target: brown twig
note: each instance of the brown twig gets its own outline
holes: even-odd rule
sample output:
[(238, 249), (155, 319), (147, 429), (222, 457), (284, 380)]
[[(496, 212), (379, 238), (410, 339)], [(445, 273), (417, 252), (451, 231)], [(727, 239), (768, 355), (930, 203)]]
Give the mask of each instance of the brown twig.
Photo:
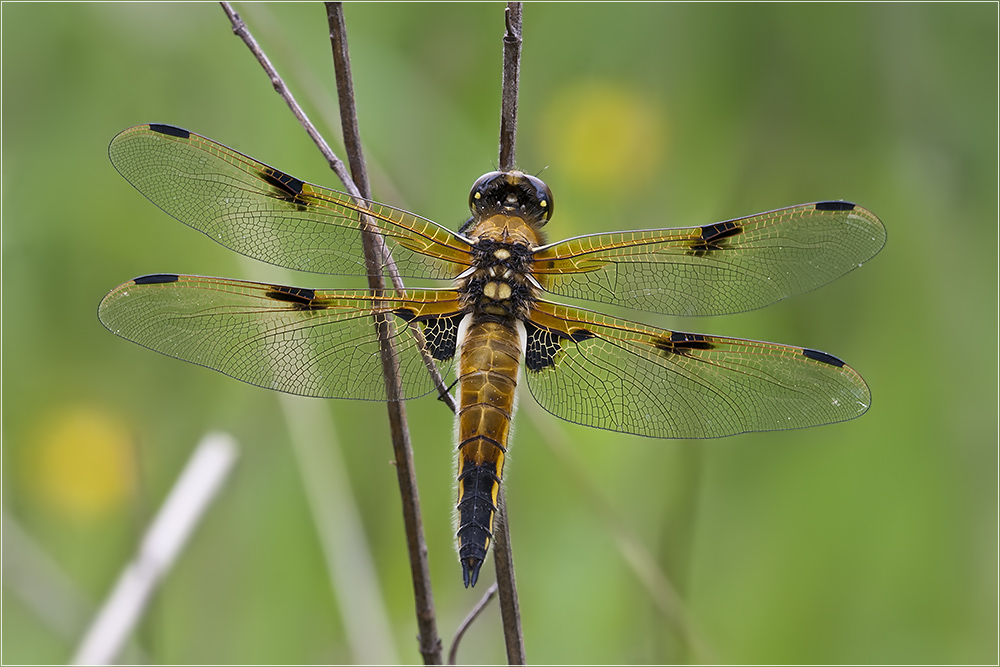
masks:
[[(347, 193), (360, 199), (370, 199), (366, 175), (360, 178), (364, 188), (360, 190), (342, 162), (334, 153), (307, 116), (239, 16), (228, 2), (219, 2), (232, 24), (234, 33), (242, 39), (264, 69), (277, 93), (281, 96), (322, 153), (331, 168), (344, 185)], [(417, 341), (422, 357), (442, 400), (455, 412), (457, 407), (423, 339), (422, 332), (413, 324), (411, 331)], [(382, 268), (386, 271), (396, 289), (403, 289), (404, 285), (397, 267), (382, 238), (377, 236), (375, 240), (381, 259), (378, 275), (382, 275)], [(360, 155), (360, 138), (357, 133), (345, 132), (345, 144), (355, 138)], [(350, 95), (353, 118), (352, 126), (357, 128), (356, 115), (353, 111), (353, 90)], [(349, 147), (349, 158), (355, 152)], [(352, 163), (352, 170), (360, 174), (355, 168)]]
[[(378, 330), (387, 398), (387, 405), (403, 508), (416, 600), (420, 650), (426, 664), (441, 664), (441, 643), (437, 634), (426, 553), (419, 508), (419, 501), (405, 414), (401, 399), (401, 384), (397, 356), (391, 342), (392, 324), (385, 316), (376, 315), (374, 323)], [(276, 91), (281, 96), (318, 147), (350, 195), (364, 199), (353, 179), (308, 118), (238, 15), (227, 2), (220, 2), (221, 6), (231, 21), (234, 33), (242, 39), (263, 67)], [(370, 287), (377, 292), (384, 290), (383, 269), (387, 267), (395, 283), (398, 279), (398, 272), (381, 238), (370, 231), (375, 228), (368, 218), (362, 235)], [(344, 133), (346, 144), (350, 134), (358, 140), (352, 149), (352, 167), (357, 159), (363, 166), (359, 135), (353, 109), (353, 96), (341, 92), (341, 105), (351, 106), (350, 117), (342, 122), (351, 124), (353, 131)], [(346, 39), (341, 15), (338, 31), (342, 54), (346, 55)], [(344, 58), (338, 70), (338, 84), (343, 74), (350, 81), (348, 61)], [(355, 173), (360, 174), (366, 191), (368, 187), (362, 168)], [(339, 11), (339, 6), (336, 10), (328, 8), (328, 15)], [(439, 387), (445, 387), (438, 374)], [(335, 23), (330, 19), (331, 34)], [(335, 42), (334, 53), (339, 50)], [(400, 280), (397, 287), (403, 287)]]
[(494, 561), (500, 598), (500, 607), (508, 664), (513, 665), (526, 665), (526, 659), (514, 570), (513, 559), (508, 522), (508, 515), (504, 491), (501, 487), (498, 497), (499, 510), (494, 531)]
[[(509, 530), (509, 519), (502, 487), (499, 496), (499, 509), (494, 544), (494, 559), (508, 664), (522, 665), (526, 663)], [(499, 168), (505, 171), (515, 169), (515, 154), (520, 51), (521, 47), (522, 9), (520, 2), (509, 2), (505, 12), (506, 31), (503, 40), (503, 71)]]
[[(414, 592), (418, 630), (418, 645), (425, 664), (441, 664), (441, 641), (437, 632), (426, 545), (423, 534), (418, 491), (405, 409), (401, 399), (401, 382), (397, 355), (392, 342), (393, 324), (385, 314), (377, 314), (374, 321), (379, 332), (380, 351), (387, 394), (387, 406), (401, 497)], [(352, 174), (358, 182), (363, 196), (370, 199), (370, 187), (368, 183), (355, 107), (345, 24), (341, 2), (329, 2), (326, 6), (336, 77), (345, 147), (348, 153)], [(363, 233), (363, 242), (368, 270), (369, 287), (377, 294), (382, 294), (384, 289), (382, 269), (388, 256), (378, 245), (371, 221)]]
[(488, 604), (497, 593), (497, 584), (493, 583), (487, 590), (483, 596), (462, 622), (457, 630), (448, 654), (448, 665), (456, 665), (457, 653), (461, 641), (465, 633), (478, 616), (483, 612)]
[(505, 12), (505, 34), (503, 40), (503, 68), (499, 165), (499, 170), (508, 171), (515, 169), (516, 130), (520, 61), (520, 53), (522, 41), (522, 6), (520, 2), (509, 2)]
[(353, 178), (362, 196), (368, 199), (372, 198), (361, 142), (359, 124), (356, 111), (345, 22), (341, 2), (326, 2), (326, 7), (339, 101), (342, 130), (345, 147)]
[(284, 100), (300, 123), (315, 143), (334, 172), (344, 185), (348, 193), (356, 197), (361, 196), (356, 186), (347, 171), (342, 161), (334, 154), (332, 150), (309, 119), (267, 57), (262, 51), (243, 21), (228, 2), (219, 2), (231, 22), (234, 33), (242, 39), (264, 69), (270, 79), (271, 83), (275, 90)]

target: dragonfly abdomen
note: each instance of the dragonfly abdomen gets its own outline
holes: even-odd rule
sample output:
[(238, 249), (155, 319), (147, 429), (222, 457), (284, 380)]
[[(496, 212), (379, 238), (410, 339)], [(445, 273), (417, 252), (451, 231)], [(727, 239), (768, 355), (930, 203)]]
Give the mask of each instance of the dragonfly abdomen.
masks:
[(462, 340), (459, 355), (460, 408), (458, 414), (458, 544), (465, 586), (474, 586), (492, 539), (493, 527), (511, 423), (515, 408), (515, 394), (523, 348), (523, 326), (519, 322), (475, 321), (475, 316), (470, 316), (471, 321)]

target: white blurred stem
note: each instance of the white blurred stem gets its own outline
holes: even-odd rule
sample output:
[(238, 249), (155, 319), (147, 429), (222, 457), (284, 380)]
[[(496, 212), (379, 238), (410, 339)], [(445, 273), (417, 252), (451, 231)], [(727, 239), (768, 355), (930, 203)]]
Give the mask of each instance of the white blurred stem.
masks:
[(44, 624), (64, 639), (73, 640), (78, 637), (87, 619), (92, 613), (93, 604), (83, 596), (72, 580), (60, 568), (57, 564), (25, 531), (16, 520), (5, 511), (2, 520), (3, 546), (3, 571), (4, 587), (12, 591), (42, 620)]
[[(93, 616), (95, 608), (93, 601), (86, 597), (52, 557), (25, 530), (14, 517), (5, 511), (2, 516), (3, 552), (2, 567), (4, 588), (18, 597), (27, 608), (31, 610), (46, 628), (68, 643), (75, 642), (83, 634), (88, 620)], [(130, 644), (123, 652), (124, 661), (137, 664), (146, 664), (150, 661), (136, 645)]]
[(86, 634), (73, 659), (73, 664), (110, 664), (115, 661), (124, 643), (128, 639), (141, 618), (152, 594), (171, 568), (177, 557), (224, 482), (237, 456), (237, 444), (228, 434), (212, 433), (203, 438), (144, 537), (134, 559), (121, 574), (114, 588)]

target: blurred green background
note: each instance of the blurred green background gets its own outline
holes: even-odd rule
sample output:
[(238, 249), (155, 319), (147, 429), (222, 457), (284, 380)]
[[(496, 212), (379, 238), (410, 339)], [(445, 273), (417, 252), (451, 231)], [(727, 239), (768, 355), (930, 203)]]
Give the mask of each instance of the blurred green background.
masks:
[[(617, 312), (659, 326), (804, 345), (840, 355), (865, 376), (875, 397), (869, 414), (848, 424), (703, 442), (646, 440), (562, 424), (522, 396), (507, 487), (527, 654), (531, 662), (997, 663), (997, 5), (947, 4), (537, 4), (525, 8), (518, 155), (523, 170), (542, 174), (556, 194), (553, 239), (604, 230), (701, 224), (817, 199), (847, 198), (876, 211), (888, 228), (888, 245), (876, 259), (829, 286), (757, 312), (695, 321)], [(274, 268), (244, 260), (166, 216), (133, 190), (108, 163), (106, 145), (117, 132), (136, 123), (163, 122), (189, 128), (309, 181), (340, 187), (215, 4), (3, 4), (3, 17), (3, 658), (4, 662), (64, 662), (72, 656), (91, 608), (104, 598), (203, 432), (224, 428), (243, 446), (232, 478), (159, 592), (136, 638), (146, 657), (159, 663), (419, 662), (411, 589), (384, 406), (347, 401), (293, 401), (126, 343), (98, 324), (96, 306), (107, 290), (140, 274), (170, 271), (276, 281)], [(376, 198), (456, 227), (465, 219), (468, 186), (497, 161), (502, 4), (346, 6), (359, 113)], [(464, 590), (453, 544), (452, 416), (429, 397), (408, 404), (440, 631), (446, 641), (494, 576), (490, 562), (476, 590)], [(327, 28), (321, 4), (236, 6), (301, 101), (328, 136), (339, 135)], [(327, 527), (305, 481), (314, 471), (362, 521), (359, 535), (337, 531), (330, 543), (358, 550), (378, 585), (350, 595), (330, 580), (317, 523)], [(496, 605), (465, 636), (460, 661), (487, 663), (505, 661)], [(347, 471), (326, 473), (302, 461), (296, 436), (343, 463)], [(7, 567), (41, 548), (66, 581)], [(294, 275), (279, 278), (308, 288), (357, 285), (341, 277)], [(363, 606), (388, 627), (350, 622)]]

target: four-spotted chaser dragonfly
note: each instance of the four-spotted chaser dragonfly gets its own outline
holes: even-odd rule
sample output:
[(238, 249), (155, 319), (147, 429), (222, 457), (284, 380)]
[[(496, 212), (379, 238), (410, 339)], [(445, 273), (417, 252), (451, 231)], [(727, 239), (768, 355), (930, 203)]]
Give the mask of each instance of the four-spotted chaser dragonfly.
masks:
[(452, 285), (435, 289), (319, 290), (225, 279), (170, 274), (144, 275), (115, 288), (100, 303), (99, 318), (111, 332), (158, 352), (199, 364), (257, 386), (312, 397), (386, 400), (378, 333), (392, 337), (402, 377), (402, 400), (430, 394), (435, 387), (425, 362), (427, 351), (446, 377), (454, 366), (458, 384), (458, 547), (465, 585), (475, 585), (490, 544), (515, 398), (522, 371), (530, 393), (549, 412), (570, 422), (636, 435), (663, 438), (711, 438), (748, 432), (808, 427), (856, 418), (870, 407), (870, 390), (857, 372), (832, 355), (812, 349), (659, 329), (543, 299), (543, 293), (673, 315), (712, 315), (747, 311), (816, 288), (858, 267), (881, 250), (886, 238), (882, 223), (868, 210), (844, 201), (815, 202), (703, 226), (594, 234), (548, 244), (541, 229), (553, 214), (552, 194), (540, 179), (517, 171), (489, 173), (476, 180), (470, 195), (471, 217), (457, 233), (420, 216), (301, 181), (192, 132), (156, 123), (127, 129), (112, 141), (108, 154), (122, 176), (161, 209), (232, 250), (275, 265), (322, 274), (367, 275), (360, 234), (366, 226), (381, 237), (404, 278), (448, 280)]

